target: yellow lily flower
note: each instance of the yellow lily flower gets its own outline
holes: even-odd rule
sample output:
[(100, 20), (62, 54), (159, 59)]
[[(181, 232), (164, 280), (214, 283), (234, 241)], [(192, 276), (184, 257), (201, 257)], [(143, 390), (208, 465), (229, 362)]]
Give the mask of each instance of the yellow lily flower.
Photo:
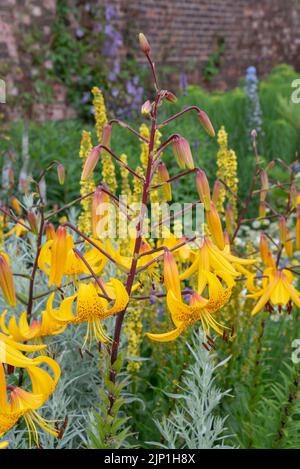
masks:
[(14, 285), (13, 276), (10, 267), (10, 261), (8, 256), (4, 253), (0, 251), (0, 288), (2, 291), (5, 299), (8, 305), (15, 307), (16, 305), (16, 298)]
[(7, 327), (5, 322), (7, 311), (6, 309), (0, 317), (0, 326), (3, 332), (11, 337), (16, 341), (21, 342), (39, 338), (46, 336), (59, 334), (64, 331), (66, 326), (62, 326), (61, 324), (57, 324), (52, 318), (46, 310), (41, 313), (41, 319), (34, 318), (29, 325), (27, 318), (27, 313), (26, 311), (22, 313), (19, 320), (19, 324), (18, 325), (15, 316), (11, 317), (9, 321)]
[(6, 449), (8, 447), (9, 443), (6, 441), (2, 441), (4, 442), (0, 442), (0, 449)]
[(279, 270), (272, 268), (267, 268), (263, 273), (262, 284), (262, 288), (258, 289), (255, 287), (253, 281), (248, 283), (248, 287), (253, 293), (247, 295), (248, 297), (255, 298), (259, 298), (259, 301), (253, 309), (251, 313), (253, 315), (257, 314), (261, 310), (270, 302), (273, 306), (278, 306), (280, 311), (282, 306), (288, 305), (288, 311), (290, 311), (293, 303), (298, 307), (300, 307), (300, 292), (293, 287), (293, 275), (289, 270), (285, 269)]
[(25, 233), (28, 231), (21, 223), (23, 223), (25, 223), (26, 222), (22, 219), (18, 219), (20, 220), (21, 224), (17, 222), (15, 226), (7, 232), (4, 234), (4, 238), (11, 236), (13, 234), (14, 234), (18, 237), (20, 237)]
[[(167, 249), (171, 250), (180, 244), (185, 241), (185, 238), (176, 238), (173, 233), (169, 231), (165, 226), (164, 228), (164, 239), (162, 240), (158, 240), (157, 245), (157, 247), (165, 246)], [(190, 258), (192, 254), (192, 251), (191, 247), (187, 244), (186, 244), (181, 247), (180, 248), (173, 251), (174, 258), (178, 257), (183, 262), (187, 262)]]
[[(111, 278), (109, 283), (102, 283), (109, 297), (115, 300), (113, 306), (109, 308), (107, 300), (99, 296), (99, 287), (91, 283), (80, 283), (79, 288), (77, 293), (63, 300), (58, 310), (53, 309), (54, 292), (50, 296), (47, 305), (47, 310), (55, 322), (62, 325), (69, 324), (87, 323), (87, 331), (83, 346), (84, 347), (88, 339), (94, 338), (105, 343), (111, 339), (106, 334), (102, 326), (101, 321), (108, 317), (118, 313), (124, 310), (128, 304), (129, 298), (126, 290), (122, 283), (117, 279)], [(72, 306), (76, 300), (76, 310), (74, 315), (72, 311)]]
[[(39, 268), (45, 272), (49, 277), (49, 287), (53, 284), (56, 286), (60, 286), (63, 275), (74, 276), (81, 274), (90, 274), (89, 270), (82, 260), (74, 253), (73, 248), (75, 247), (73, 237), (67, 233), (65, 228), (60, 226), (57, 230), (53, 239), (48, 240), (42, 248), (40, 253), (38, 262)], [(102, 271), (106, 263), (106, 258), (100, 251), (93, 247), (84, 254), (84, 258), (96, 274), (99, 275)], [(97, 240), (93, 240), (99, 247), (103, 246), (101, 242)]]
[[(114, 249), (109, 240), (107, 240), (106, 247), (107, 252), (119, 265), (121, 267), (127, 272), (130, 270), (132, 262), (135, 242), (135, 238), (131, 237), (129, 243), (128, 251), (130, 252), (130, 255), (122, 255), (120, 251), (120, 247)], [(157, 254), (153, 253), (154, 254), (144, 255), (138, 259), (137, 268), (138, 269), (144, 266), (156, 258)], [(151, 245), (147, 241), (143, 240), (141, 248), (140, 253), (151, 251), (152, 249)], [(151, 276), (155, 276), (156, 272), (156, 263), (151, 264), (147, 270), (147, 274)]]
[[(179, 275), (176, 263), (171, 253), (164, 254), (164, 278), (167, 291), (167, 303), (171, 316), (173, 322), (176, 328), (169, 332), (160, 334), (147, 333), (146, 335), (153, 341), (164, 342), (173, 341), (189, 326), (200, 320), (202, 324), (203, 329), (208, 336), (210, 328), (214, 329), (217, 333), (222, 335), (225, 327), (217, 322), (212, 315), (224, 306), (231, 296), (231, 288), (224, 289), (221, 283), (213, 273), (205, 272), (207, 278), (208, 288), (208, 299), (201, 296), (199, 292), (193, 292), (190, 296), (190, 305), (183, 303), (180, 287)], [(200, 287), (202, 292), (202, 284)]]
[[(38, 357), (38, 359), (33, 359), (34, 363), (41, 364), (45, 364), (52, 370), (53, 378), (47, 371), (37, 366), (32, 366), (28, 367), (27, 371), (31, 381), (32, 392), (27, 391), (19, 387), (13, 386), (7, 386), (3, 365), (0, 362), (0, 437), (13, 427), (21, 417), (24, 417), (29, 433), (31, 446), (31, 433), (33, 433), (34, 439), (38, 447), (38, 435), (35, 423), (52, 435), (58, 437), (59, 431), (50, 422), (44, 419), (37, 413), (37, 409), (42, 406), (52, 393), (56, 387), (60, 374), (60, 367), (54, 360), (49, 357)], [(7, 398), (7, 390), (10, 392), (8, 400)]]
[(22, 344), (15, 341), (9, 337), (1, 333), (0, 334), (0, 362), (16, 367), (21, 367), (25, 368), (40, 363), (41, 357), (34, 358), (30, 358), (25, 356), (21, 351), (28, 352), (34, 352), (39, 351), (47, 347), (44, 345), (34, 345)]
[(254, 260), (244, 259), (238, 257), (231, 254), (226, 246), (224, 250), (219, 249), (208, 237), (204, 237), (203, 243), (196, 254), (194, 260), (189, 268), (185, 272), (180, 275), (180, 280), (184, 280), (196, 272), (198, 273), (198, 288), (201, 292), (209, 282), (205, 272), (211, 272), (215, 274), (215, 276), (221, 278), (231, 289), (235, 284), (235, 278), (239, 276), (241, 272), (241, 270), (244, 275), (246, 270), (241, 268), (245, 265), (250, 265), (254, 263)]

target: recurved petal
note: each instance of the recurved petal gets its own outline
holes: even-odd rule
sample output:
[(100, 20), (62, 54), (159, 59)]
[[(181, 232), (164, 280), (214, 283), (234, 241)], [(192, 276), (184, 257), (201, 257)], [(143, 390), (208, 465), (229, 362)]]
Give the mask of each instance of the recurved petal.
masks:
[(152, 341), (159, 342), (167, 342), (176, 340), (183, 331), (184, 330), (184, 326), (182, 324), (181, 327), (177, 327), (177, 328), (170, 331), (169, 332), (160, 334), (146, 333), (146, 336), (152, 340)]

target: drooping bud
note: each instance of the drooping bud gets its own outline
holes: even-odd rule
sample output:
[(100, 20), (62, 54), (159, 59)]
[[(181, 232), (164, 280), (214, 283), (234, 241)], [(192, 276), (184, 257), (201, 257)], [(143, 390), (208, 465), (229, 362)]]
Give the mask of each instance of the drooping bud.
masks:
[(103, 128), (102, 135), (102, 139), (101, 143), (107, 147), (109, 148), (110, 146), (111, 137), (112, 133), (112, 125), (108, 124), (106, 124)]
[(49, 278), (49, 287), (53, 284), (58, 287), (61, 283), (64, 272), (66, 262), (68, 254), (67, 232), (65, 227), (59, 226), (55, 234), (52, 246), (51, 247), (51, 264)]
[(150, 113), (152, 109), (152, 106), (150, 100), (146, 100), (148, 101), (144, 102), (141, 108), (141, 114), (144, 116), (148, 116)]
[(290, 190), (290, 195), (291, 207), (294, 209), (298, 208), (297, 207), (297, 198), (298, 196), (296, 188), (294, 181), (291, 185)]
[(57, 166), (57, 170), (58, 180), (60, 185), (63, 185), (65, 181), (65, 169), (63, 165), (62, 164), (58, 164)]
[(211, 122), (208, 116), (204, 111), (200, 110), (198, 114), (198, 117), (201, 124), (208, 134), (209, 136), (214, 137), (215, 137), (215, 131)]
[(150, 45), (146, 37), (143, 33), (139, 33), (139, 37), (138, 35), (140, 48), (147, 56), (149, 54), (151, 49), (150, 50)]
[(181, 299), (181, 293), (179, 275), (178, 268), (175, 260), (171, 252), (168, 251), (164, 253), (164, 264), (163, 269), (164, 281), (167, 291), (172, 290), (177, 299)]
[(286, 221), (284, 217), (282, 215), (279, 220), (279, 237), (282, 244), (286, 244), (285, 243), (287, 239), (287, 230)]
[(219, 215), (215, 206), (213, 202), (211, 200), (211, 208), (210, 210), (206, 212), (206, 218), (208, 227), (212, 237), (214, 241), (219, 248), (219, 249), (223, 250), (225, 246), (224, 237), (221, 221)]
[(296, 250), (300, 250), (300, 205), (298, 205), (297, 208), (296, 229)]
[(265, 234), (266, 233), (261, 233), (260, 238), (260, 242), (259, 246), (260, 250), (260, 254), (262, 262), (266, 265), (268, 264), (268, 257), (269, 249), (267, 237)]
[(171, 146), (176, 160), (179, 167), (183, 169), (186, 167), (189, 169), (194, 169), (194, 164), (192, 155), (189, 143), (185, 138), (179, 135), (175, 135), (177, 136), (172, 139)]
[(46, 229), (46, 236), (47, 240), (53, 240), (55, 236), (55, 229), (53, 224), (49, 222), (48, 224), (47, 222)]
[(264, 201), (260, 201), (259, 208), (259, 218), (265, 218), (266, 214), (266, 202)]
[(11, 199), (11, 204), (13, 208), (19, 216), (22, 212), (22, 208), (18, 200), (14, 195)]
[(167, 91), (166, 90), (165, 97), (168, 101), (172, 103), (176, 103), (177, 102), (177, 98), (175, 94), (173, 92)]
[(38, 225), (36, 216), (32, 210), (29, 210), (28, 213), (27, 218), (31, 229), (34, 234), (38, 234)]
[(288, 234), (288, 238), (284, 244), (285, 251), (287, 256), (290, 258), (293, 256), (293, 241), (289, 236), (289, 232)]
[(269, 250), (267, 257), (267, 266), (271, 267), (272, 269), (276, 269), (276, 263), (273, 257), (271, 252)]
[(228, 203), (226, 208), (225, 215), (225, 221), (227, 229), (230, 234), (232, 234), (234, 229), (234, 220), (232, 206), (229, 204)]
[(165, 184), (163, 184), (160, 189), (162, 190), (164, 199), (166, 201), (171, 201), (172, 199), (171, 185), (170, 183), (166, 183), (170, 178), (166, 165), (161, 161), (158, 166), (158, 177), (160, 182)]
[(0, 287), (3, 293), (5, 299), (8, 305), (12, 307), (16, 307), (16, 299), (13, 278), (10, 268), (9, 263), (9, 257), (4, 254), (0, 252)]
[(99, 147), (94, 147), (89, 154), (85, 162), (81, 178), (83, 180), (87, 180), (92, 174), (98, 162), (100, 155), (100, 151)]
[(267, 172), (263, 169), (261, 172), (261, 188), (260, 199), (261, 201), (265, 201), (267, 193), (269, 189), (269, 182)]
[(216, 179), (216, 180), (213, 187), (212, 199), (215, 205), (218, 203), (221, 191), (222, 185), (221, 181), (218, 179)]
[(206, 211), (209, 211), (211, 208), (211, 203), (210, 190), (209, 183), (207, 179), (206, 174), (203, 170), (199, 169), (197, 169), (196, 174), (196, 185), (200, 200), (204, 205)]
[(98, 224), (101, 220), (105, 214), (104, 210), (101, 210), (101, 206), (109, 202), (109, 196), (100, 188), (102, 187), (97, 187), (97, 188), (94, 194), (92, 202), (92, 233), (94, 238), (98, 238), (97, 228)]

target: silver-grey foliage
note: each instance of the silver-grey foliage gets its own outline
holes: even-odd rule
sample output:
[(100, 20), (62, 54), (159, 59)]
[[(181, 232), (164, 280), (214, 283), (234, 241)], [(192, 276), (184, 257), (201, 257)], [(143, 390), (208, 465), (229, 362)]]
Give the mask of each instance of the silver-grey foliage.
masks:
[(187, 344), (190, 352), (194, 358), (194, 362), (184, 373), (178, 394), (168, 394), (171, 398), (178, 399), (178, 401), (173, 412), (168, 417), (164, 416), (161, 421), (155, 421), (164, 441), (163, 443), (151, 442), (151, 444), (168, 449), (177, 449), (181, 448), (198, 449), (223, 448), (230, 448), (226, 444), (226, 440), (229, 436), (226, 432), (226, 428), (225, 424), (226, 418), (218, 415), (218, 408), (222, 399), (229, 394), (230, 390), (223, 391), (216, 385), (214, 376), (217, 369), (225, 364), (229, 358), (217, 364), (213, 361), (215, 357), (205, 350), (202, 344), (204, 337), (202, 330), (194, 335), (193, 341), (191, 345)]

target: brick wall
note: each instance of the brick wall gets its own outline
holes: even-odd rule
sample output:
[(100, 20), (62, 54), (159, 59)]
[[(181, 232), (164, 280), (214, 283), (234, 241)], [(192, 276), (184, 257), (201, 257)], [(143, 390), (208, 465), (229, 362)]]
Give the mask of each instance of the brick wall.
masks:
[[(300, 71), (300, 0), (129, 0), (110, 0), (110, 4), (115, 6), (118, 16), (116, 22), (121, 30), (134, 41), (137, 33), (142, 30), (150, 39), (156, 61), (172, 66), (177, 71), (188, 70), (190, 82), (202, 83), (202, 70), (209, 56), (215, 49), (218, 38), (223, 38), (225, 42), (225, 50), (220, 71), (209, 86), (223, 88), (234, 86), (249, 65), (256, 65), (260, 76), (267, 74), (275, 64), (285, 62), (293, 65)], [(14, 85), (16, 78), (21, 79), (26, 67), (26, 57), (20, 56), (18, 44), (20, 38), (17, 33), (21, 25), (28, 28), (39, 27), (46, 45), (51, 33), (51, 23), (55, 15), (56, 0), (5, 0), (0, 3), (0, 56), (1, 64), (8, 63), (13, 71), (8, 74), (7, 87), (9, 93), (17, 93)], [(47, 118), (64, 118), (70, 116), (70, 109), (64, 105), (65, 91), (56, 85), (57, 94), (55, 107), (37, 105), (39, 114)], [(102, 5), (109, 0), (90, 0), (81, 3), (97, 2)], [(138, 50), (139, 60), (143, 60)]]

